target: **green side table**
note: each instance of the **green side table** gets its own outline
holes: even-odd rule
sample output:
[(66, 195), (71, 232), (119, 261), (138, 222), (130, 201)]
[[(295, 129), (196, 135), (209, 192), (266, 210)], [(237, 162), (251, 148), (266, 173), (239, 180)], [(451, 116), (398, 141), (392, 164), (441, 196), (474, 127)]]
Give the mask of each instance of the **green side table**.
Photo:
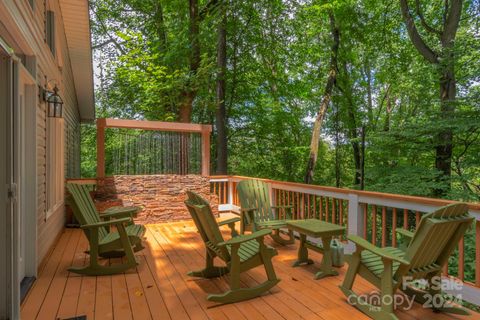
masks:
[[(320, 269), (315, 275), (314, 279), (320, 279), (329, 276), (335, 276), (339, 273), (333, 268), (330, 244), (333, 237), (340, 236), (344, 233), (345, 227), (315, 219), (307, 219), (303, 220), (291, 220), (287, 221), (287, 229), (300, 233), (300, 244), (298, 250), (298, 259), (293, 264), (293, 268), (303, 264), (313, 264), (313, 260), (308, 258), (308, 249), (314, 250), (323, 254), (323, 258), (320, 265)], [(314, 238), (321, 238), (323, 246), (315, 244), (307, 240), (307, 236)]]

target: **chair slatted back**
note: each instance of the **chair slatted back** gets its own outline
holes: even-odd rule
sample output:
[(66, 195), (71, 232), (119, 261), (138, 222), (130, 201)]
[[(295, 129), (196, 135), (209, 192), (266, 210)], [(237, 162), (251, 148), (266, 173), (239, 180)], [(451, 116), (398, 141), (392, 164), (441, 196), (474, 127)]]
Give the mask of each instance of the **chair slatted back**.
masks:
[(239, 198), (241, 207), (246, 209), (249, 208), (258, 208), (254, 212), (255, 220), (259, 222), (268, 221), (275, 219), (272, 210), (271, 206), (269, 193), (268, 186), (265, 182), (259, 180), (253, 179), (245, 180), (238, 183), (237, 187), (237, 191)]
[(208, 202), (196, 193), (189, 191), (187, 191), (188, 200), (185, 201), (185, 204), (201, 236), (203, 241), (205, 242), (209, 241), (208, 237), (205, 231), (202, 226), (197, 213), (195, 209), (195, 205), (208, 205)]
[[(98, 212), (92, 199), (87, 185), (75, 183), (67, 183), (67, 188), (72, 198), (72, 210), (76, 219), (81, 225), (85, 225), (90, 224), (101, 222)], [(99, 228), (99, 239), (101, 239), (108, 234), (106, 228), (101, 227), (103, 228)], [(83, 229), (88, 239), (89, 237), (88, 229)]]
[(447, 262), (449, 257), (457, 245), (459, 241), (474, 219), (468, 213), (468, 205), (460, 203), (446, 206), (423, 216), (411, 241), (406, 251), (405, 258), (411, 262), (410, 268), (411, 272), (424, 270), (439, 269)]
[(218, 256), (226, 262), (230, 262), (230, 255), (228, 251), (225, 247), (219, 248), (217, 244), (224, 241), (224, 239), (219, 228), (208, 201), (203, 198), (199, 195), (191, 191), (187, 191), (188, 200), (184, 201), (202, 238), (208, 247), (216, 252)]

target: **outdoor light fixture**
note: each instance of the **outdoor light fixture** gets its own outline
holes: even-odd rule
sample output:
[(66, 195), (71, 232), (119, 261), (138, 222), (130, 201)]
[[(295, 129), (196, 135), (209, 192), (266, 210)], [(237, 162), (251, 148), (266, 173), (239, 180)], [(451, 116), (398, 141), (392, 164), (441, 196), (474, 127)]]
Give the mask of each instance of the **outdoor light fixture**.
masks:
[(44, 98), (47, 103), (47, 107), (48, 117), (55, 118), (62, 118), (63, 110), (63, 103), (64, 103), (62, 99), (58, 94), (59, 89), (55, 84), (55, 86), (52, 93), (46, 90), (44, 92)]

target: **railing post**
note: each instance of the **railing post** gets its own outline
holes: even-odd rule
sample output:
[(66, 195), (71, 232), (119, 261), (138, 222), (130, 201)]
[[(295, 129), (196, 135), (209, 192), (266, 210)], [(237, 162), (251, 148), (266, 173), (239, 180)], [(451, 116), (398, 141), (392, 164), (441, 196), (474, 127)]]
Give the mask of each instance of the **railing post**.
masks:
[[(364, 217), (363, 219), (364, 211), (362, 205), (358, 200), (358, 195), (354, 194), (349, 194), (348, 199), (349, 203), (348, 204), (348, 230), (347, 228), (348, 235), (354, 235), (361, 236), (365, 227), (364, 224)], [(346, 253), (352, 253), (355, 249), (355, 245), (349, 241), (347, 246), (345, 249)]]
[(227, 183), (228, 189), (228, 193), (227, 200), (229, 205), (233, 205), (233, 191), (234, 193), (233, 186), (233, 182), (229, 177)]
[(102, 180), (105, 176), (105, 119), (97, 119), (97, 174), (97, 178)]
[(201, 151), (202, 155), (202, 163), (201, 174), (204, 176), (209, 176), (210, 174), (210, 140), (211, 126), (204, 126), (202, 129), (201, 135), (202, 141), (202, 147)]

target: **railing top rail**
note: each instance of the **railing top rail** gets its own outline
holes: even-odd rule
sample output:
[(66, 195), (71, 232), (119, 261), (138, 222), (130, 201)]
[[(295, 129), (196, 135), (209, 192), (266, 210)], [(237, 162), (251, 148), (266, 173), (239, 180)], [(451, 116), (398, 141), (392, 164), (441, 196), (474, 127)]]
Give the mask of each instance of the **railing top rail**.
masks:
[[(282, 185), (290, 187), (303, 189), (307, 188), (311, 190), (316, 190), (324, 192), (338, 194), (341, 198), (345, 198), (349, 195), (356, 195), (359, 197), (359, 201), (375, 198), (376, 199), (383, 199), (387, 201), (421, 204), (427, 206), (442, 206), (459, 202), (451, 200), (422, 197), (388, 193), (341, 188), (313, 185), (309, 185), (301, 183), (281, 181), (268, 179), (254, 178), (256, 179), (277, 185)], [(252, 177), (238, 176), (232, 175), (230, 176), (210, 176), (211, 179), (224, 179), (226, 178), (233, 181), (239, 181), (247, 179), (253, 179)], [(480, 203), (467, 203), (470, 210), (480, 212)]]

